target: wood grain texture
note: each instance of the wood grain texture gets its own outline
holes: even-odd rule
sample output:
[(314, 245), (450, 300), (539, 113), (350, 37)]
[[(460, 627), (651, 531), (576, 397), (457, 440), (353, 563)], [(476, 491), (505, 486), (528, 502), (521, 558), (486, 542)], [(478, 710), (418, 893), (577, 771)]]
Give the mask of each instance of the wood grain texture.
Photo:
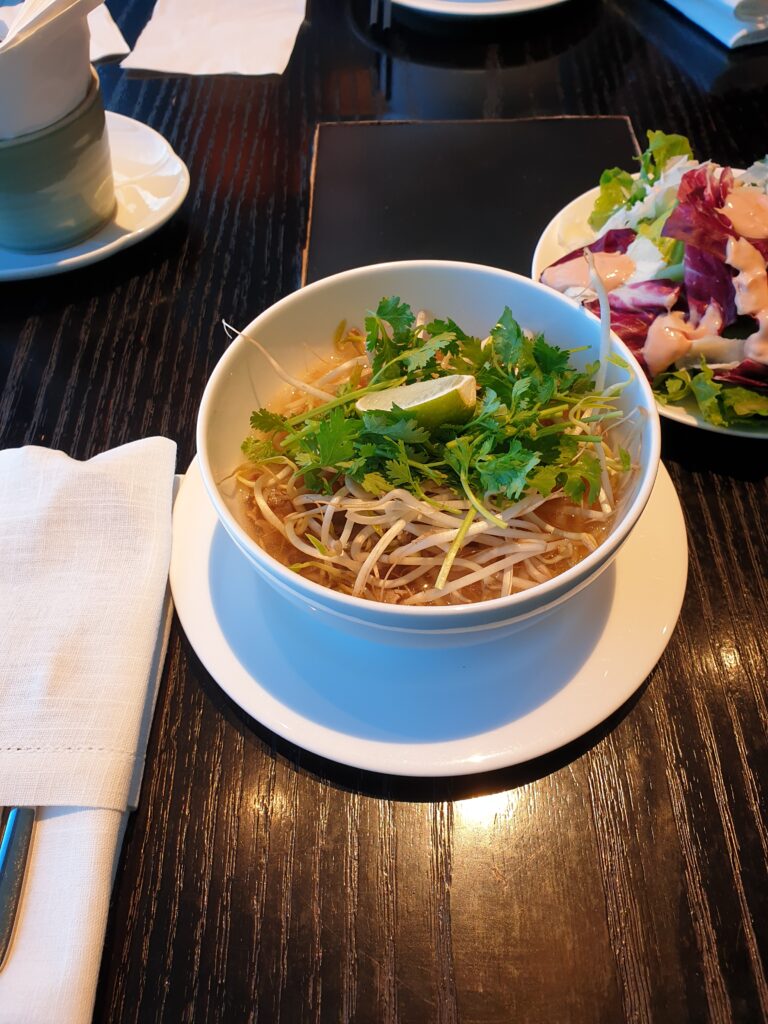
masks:
[[(129, 825), (114, 891), (94, 1020), (114, 1024), (367, 1022), (465, 1024), (592, 1024), (599, 1022), (755, 1022), (768, 1019), (768, 913), (766, 799), (768, 774), (767, 447), (663, 425), (663, 455), (683, 504), (691, 546), (689, 583), (680, 624), (664, 656), (633, 700), (587, 737), (533, 763), (471, 779), (404, 781), (345, 768), (301, 751), (246, 717), (210, 680), (176, 622), (154, 721), (140, 806)], [(219, 320), (244, 323), (299, 284), (307, 218), (312, 137), (318, 121), (627, 114), (639, 139), (648, 126), (685, 132), (698, 152), (739, 166), (765, 154), (768, 136), (768, 48), (733, 54), (719, 48), (658, 0), (574, 0), (553, 11), (459, 26), (395, 10), (390, 32), (369, 29), (367, 1), (312, 0), (290, 64), (280, 78), (131, 79), (114, 66), (101, 71), (107, 105), (161, 130), (188, 164), (193, 184), (180, 213), (153, 237), (101, 264), (56, 278), (0, 285), (0, 445), (57, 445), (78, 458), (156, 431), (177, 440), (182, 471), (194, 454), (195, 415), (206, 379), (227, 344)], [(129, 0), (116, 15), (131, 42), (147, 18), (150, 0)]]

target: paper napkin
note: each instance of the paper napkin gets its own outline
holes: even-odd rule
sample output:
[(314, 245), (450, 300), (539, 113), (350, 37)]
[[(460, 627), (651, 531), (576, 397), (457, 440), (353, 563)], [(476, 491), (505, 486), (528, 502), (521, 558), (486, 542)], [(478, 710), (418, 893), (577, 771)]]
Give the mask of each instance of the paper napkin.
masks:
[[(124, 57), (130, 52), (130, 48), (112, 17), (106, 5), (102, 3), (87, 14), (87, 24), (90, 35), (90, 62), (95, 63), (100, 61)], [(10, 0), (0, 0), (0, 40), (6, 37), (9, 28), (21, 12), (23, 4)]]
[(125, 57), (131, 50), (105, 4), (102, 4), (89, 13), (87, 20), (90, 34), (90, 59), (92, 63)]
[(141, 34), (131, 54), (120, 65), (126, 69), (171, 73), (208, 75), (229, 73), (247, 75), (280, 74), (285, 70), (305, 14), (305, 0), (219, 0), (215, 3), (205, 0), (157, 0), (151, 19)]
[(666, 1), (729, 48), (733, 48), (762, 42), (768, 39), (768, 0), (668, 0)]
[(76, 108), (86, 95), (92, 79), (89, 51), (88, 13), (98, 4), (98, 0), (26, 0), (21, 4), (3, 9), (0, 36), (0, 139), (12, 139), (55, 123)]
[(0, 1024), (86, 1024), (91, 1018), (113, 876), (127, 813), (137, 802), (149, 727), (167, 638), (168, 614), (167, 589), (175, 444), (165, 438), (150, 438), (77, 463), (62, 453), (34, 447), (0, 451), (0, 738), (0, 805), (38, 806), (22, 901), (8, 960), (0, 975)]

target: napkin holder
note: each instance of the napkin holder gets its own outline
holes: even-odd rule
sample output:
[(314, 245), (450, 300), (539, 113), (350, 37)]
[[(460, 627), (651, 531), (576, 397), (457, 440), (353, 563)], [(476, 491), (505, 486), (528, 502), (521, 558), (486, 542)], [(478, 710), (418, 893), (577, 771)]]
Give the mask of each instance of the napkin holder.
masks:
[(0, 247), (24, 251), (49, 251), (66, 248), (97, 231), (114, 214), (115, 200), (108, 137), (99, 80), (89, 61), (89, 33), (85, 16), (56, 18), (14, 38), (12, 29), (0, 48), (0, 95), (14, 100), (0, 105)]

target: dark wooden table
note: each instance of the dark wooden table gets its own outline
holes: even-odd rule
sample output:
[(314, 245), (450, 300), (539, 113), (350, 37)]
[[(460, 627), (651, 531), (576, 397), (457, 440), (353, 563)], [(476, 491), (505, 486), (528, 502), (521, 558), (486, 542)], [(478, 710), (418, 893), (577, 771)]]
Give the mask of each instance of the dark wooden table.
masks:
[[(98, 1022), (483, 1022), (756, 1022), (768, 1018), (765, 956), (768, 949), (768, 832), (763, 814), (768, 764), (766, 535), (768, 447), (663, 423), (663, 456), (684, 506), (691, 547), (688, 589), (679, 625), (661, 661), (632, 701), (595, 732), (543, 759), (486, 776), (421, 782), (367, 774), (307, 755), (250, 720), (217, 688), (175, 623), (152, 733), (140, 807), (130, 823), (115, 886), (95, 1013)], [(307, 219), (313, 130), (319, 120), (488, 119), (564, 114), (628, 114), (639, 137), (648, 126), (686, 133), (699, 153), (742, 167), (768, 149), (768, 46), (729, 54), (657, 0), (575, 0), (546, 12), (461, 26), (397, 13), (389, 32), (368, 29), (368, 1), (312, 0), (290, 64), (283, 77), (130, 79), (116, 67), (101, 69), (107, 107), (146, 121), (165, 135), (190, 167), (192, 188), (179, 214), (153, 237), (101, 264), (58, 277), (0, 286), (0, 445), (49, 444), (80, 458), (156, 432), (176, 439), (182, 471), (194, 454), (195, 416), (206, 378), (227, 344), (219, 319), (244, 323), (299, 284)], [(148, 18), (148, 0), (129, 0), (113, 8), (130, 43)]]

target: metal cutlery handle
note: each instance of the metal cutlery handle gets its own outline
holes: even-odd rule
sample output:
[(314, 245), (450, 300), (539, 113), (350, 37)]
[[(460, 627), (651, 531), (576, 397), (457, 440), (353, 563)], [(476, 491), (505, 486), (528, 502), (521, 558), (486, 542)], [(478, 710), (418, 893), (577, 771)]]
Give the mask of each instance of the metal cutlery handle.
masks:
[(0, 971), (4, 965), (12, 934), (21, 894), (35, 816), (35, 807), (14, 807), (9, 811), (0, 840)]

